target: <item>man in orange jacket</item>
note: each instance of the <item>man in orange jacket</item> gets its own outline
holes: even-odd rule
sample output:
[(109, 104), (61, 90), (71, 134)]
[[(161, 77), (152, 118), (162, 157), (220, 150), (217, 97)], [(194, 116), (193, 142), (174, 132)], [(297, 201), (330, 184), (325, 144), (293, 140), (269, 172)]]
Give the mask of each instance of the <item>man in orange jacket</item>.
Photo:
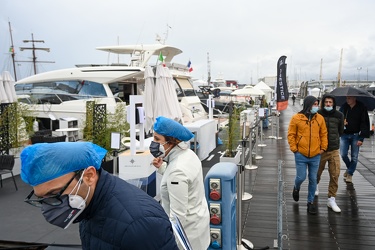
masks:
[(307, 203), (307, 209), (310, 214), (316, 214), (316, 209), (314, 203), (314, 199), (317, 182), (317, 172), (319, 167), (320, 155), (327, 150), (328, 145), (327, 130), (324, 118), (319, 114), (317, 112), (319, 108), (319, 101), (313, 96), (307, 96), (304, 100), (303, 105), (303, 109), (298, 113), (293, 116), (290, 122), (288, 130), (288, 141), (291, 151), (295, 154), (296, 176), (293, 191), (293, 199), (298, 202), (299, 198), (299, 193), (301, 185), (306, 178), (307, 173), (305, 169), (308, 169), (308, 175), (309, 179)]

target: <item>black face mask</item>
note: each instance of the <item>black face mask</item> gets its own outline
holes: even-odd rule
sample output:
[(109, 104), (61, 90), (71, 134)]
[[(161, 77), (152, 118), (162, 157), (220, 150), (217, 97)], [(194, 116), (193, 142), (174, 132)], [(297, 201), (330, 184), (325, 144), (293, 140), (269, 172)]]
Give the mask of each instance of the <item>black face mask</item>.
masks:
[(162, 145), (159, 143), (152, 141), (149, 147), (150, 153), (156, 158), (160, 157), (164, 157), (165, 155), (165, 150), (163, 146), (164, 144)]
[(62, 204), (55, 206), (50, 205), (43, 203), (42, 208), (42, 213), (45, 218), (49, 223), (62, 228), (65, 229), (70, 226), (73, 221), (82, 213), (86, 206), (85, 200), (81, 197), (77, 195), (61, 195)]

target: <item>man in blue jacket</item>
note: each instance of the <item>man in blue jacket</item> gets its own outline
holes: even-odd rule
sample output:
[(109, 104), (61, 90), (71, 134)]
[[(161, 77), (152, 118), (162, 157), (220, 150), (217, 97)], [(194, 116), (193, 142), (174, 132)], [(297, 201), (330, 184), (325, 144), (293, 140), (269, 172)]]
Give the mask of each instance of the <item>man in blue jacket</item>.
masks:
[(83, 249), (178, 249), (169, 219), (160, 204), (144, 192), (123, 180), (108, 173), (100, 167), (103, 158), (106, 154), (106, 150), (90, 142), (62, 142), (58, 143), (50, 143), (36, 144), (25, 148), (21, 154), (21, 177), (23, 181), (31, 185), (33, 189), (30, 194), (26, 197), (25, 202), (41, 208), (42, 213), (47, 221), (52, 224), (65, 229), (72, 223), (80, 222), (80, 236)]

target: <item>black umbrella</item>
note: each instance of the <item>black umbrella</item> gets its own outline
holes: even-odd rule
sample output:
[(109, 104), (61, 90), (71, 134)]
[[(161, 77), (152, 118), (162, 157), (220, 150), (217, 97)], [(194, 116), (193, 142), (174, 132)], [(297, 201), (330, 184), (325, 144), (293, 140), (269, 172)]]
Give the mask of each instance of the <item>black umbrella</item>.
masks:
[(367, 108), (367, 110), (374, 110), (375, 108), (375, 96), (365, 90), (358, 88), (347, 86), (343, 87), (338, 87), (329, 93), (335, 96), (336, 104), (338, 106), (340, 106), (346, 103), (346, 97), (349, 96), (353, 96), (357, 98), (355, 99), (363, 103)]

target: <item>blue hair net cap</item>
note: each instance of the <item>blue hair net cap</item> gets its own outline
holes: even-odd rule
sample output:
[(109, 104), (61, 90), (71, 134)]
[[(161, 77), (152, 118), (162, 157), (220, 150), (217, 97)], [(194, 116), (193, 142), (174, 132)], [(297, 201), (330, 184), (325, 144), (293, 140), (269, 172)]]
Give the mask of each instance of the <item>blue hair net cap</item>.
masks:
[(156, 122), (154, 124), (154, 131), (164, 136), (169, 136), (177, 139), (181, 141), (188, 141), (193, 138), (194, 138), (194, 134), (191, 132), (185, 127), (179, 123), (171, 119), (161, 116), (160, 116), (156, 118)]
[(32, 186), (36, 186), (69, 173), (86, 168), (93, 165), (96, 169), (100, 168), (102, 160), (106, 154), (107, 150), (97, 145), (90, 142), (59, 142), (57, 143), (40, 143), (26, 147), (20, 154), (21, 164), (21, 177), (24, 182)]

